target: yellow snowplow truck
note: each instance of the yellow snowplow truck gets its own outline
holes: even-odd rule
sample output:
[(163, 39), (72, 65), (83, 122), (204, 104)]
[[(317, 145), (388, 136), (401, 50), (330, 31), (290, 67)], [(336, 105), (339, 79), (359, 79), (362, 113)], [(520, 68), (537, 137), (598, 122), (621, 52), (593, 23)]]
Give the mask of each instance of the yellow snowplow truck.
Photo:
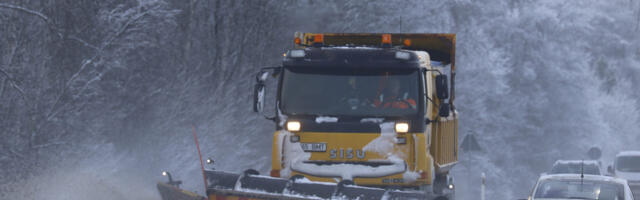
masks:
[[(454, 199), (455, 186), (449, 173), (458, 160), (458, 116), (454, 106), (455, 50), (455, 34), (356, 34), (334, 33), (294, 33), (294, 48), (286, 52), (281, 66), (264, 68), (257, 74), (254, 92), (254, 110), (276, 123), (276, 130), (273, 136), (271, 176), (261, 176), (254, 170), (247, 170), (243, 175), (214, 170), (205, 170), (208, 199), (439, 199)], [(278, 86), (275, 95), (275, 110), (270, 114), (263, 111), (266, 94), (266, 85), (271, 81)]]

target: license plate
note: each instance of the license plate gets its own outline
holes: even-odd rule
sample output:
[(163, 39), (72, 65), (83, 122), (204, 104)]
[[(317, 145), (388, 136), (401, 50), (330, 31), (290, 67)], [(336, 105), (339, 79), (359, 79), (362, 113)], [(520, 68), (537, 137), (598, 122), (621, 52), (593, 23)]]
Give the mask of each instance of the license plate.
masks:
[(326, 152), (326, 143), (300, 143), (300, 144), (302, 148), (305, 152)]

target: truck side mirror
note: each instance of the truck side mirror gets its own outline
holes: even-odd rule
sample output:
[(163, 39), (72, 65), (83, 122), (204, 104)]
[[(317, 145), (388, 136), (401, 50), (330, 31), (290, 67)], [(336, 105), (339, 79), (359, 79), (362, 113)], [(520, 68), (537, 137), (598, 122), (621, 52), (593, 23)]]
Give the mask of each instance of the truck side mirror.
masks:
[(448, 117), (450, 114), (450, 105), (447, 103), (442, 102), (439, 107), (439, 116), (442, 117)]
[(442, 75), (437, 75), (435, 78), (436, 86), (436, 90), (438, 99), (446, 99), (449, 97), (447, 81), (447, 77), (448, 76), (440, 74)]
[(259, 113), (263, 111), (264, 105), (265, 87), (264, 82), (268, 79), (269, 71), (265, 71), (264, 69), (257, 74), (256, 75), (256, 85), (254, 86), (253, 111)]
[(255, 86), (254, 89), (253, 108), (254, 112), (260, 113), (261, 112), (262, 112), (264, 105), (265, 87), (264, 83), (263, 83), (259, 81)]
[(256, 75), (256, 82), (261, 83), (262, 83), (267, 80), (269, 73), (269, 71), (262, 71)]
[(614, 171), (612, 166), (610, 164), (607, 168), (607, 172), (612, 175), (616, 174), (615, 173), (615, 171)]

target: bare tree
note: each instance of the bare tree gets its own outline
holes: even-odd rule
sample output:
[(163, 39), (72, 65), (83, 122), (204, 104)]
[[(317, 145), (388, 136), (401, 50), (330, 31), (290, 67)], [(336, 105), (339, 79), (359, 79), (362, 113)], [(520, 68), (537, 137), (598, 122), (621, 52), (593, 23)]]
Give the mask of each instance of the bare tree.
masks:
[[(166, 2), (141, 0), (132, 5), (118, 5), (112, 8), (104, 7), (83, 7), (87, 10), (97, 10), (95, 21), (91, 22), (94, 32), (89, 33), (76, 32), (78, 27), (69, 26), (65, 18), (60, 17), (64, 12), (43, 13), (37, 8), (7, 3), (0, 3), (1, 17), (11, 19), (0, 23), (7, 29), (0, 30), (1, 39), (10, 45), (1, 47), (3, 53), (0, 65), (0, 92), (0, 100), (4, 105), (0, 115), (3, 119), (2, 127), (5, 140), (2, 144), (3, 149), (8, 149), (11, 159), (6, 162), (16, 167), (38, 168), (40, 155), (49, 151), (41, 151), (46, 148), (73, 146), (82, 132), (88, 131), (90, 135), (96, 135), (89, 130), (79, 131), (86, 128), (87, 123), (78, 123), (78, 117), (93, 115), (89, 108), (105, 102), (96, 102), (96, 98), (100, 98), (102, 87), (111, 83), (100, 83), (113, 69), (126, 67), (121, 64), (130, 58), (129, 53), (153, 46), (158, 35), (168, 28), (174, 25), (174, 16), (179, 12), (171, 9)], [(67, 59), (56, 55), (59, 51), (67, 51), (78, 46), (65, 41), (72, 41), (84, 48), (76, 51), (86, 56), (78, 63), (73, 63), (69, 66), (52, 66), (52, 59)], [(17, 95), (6, 92), (7, 86), (13, 88)], [(95, 39), (95, 35), (103, 36)], [(57, 72), (56, 67), (63, 70)]]

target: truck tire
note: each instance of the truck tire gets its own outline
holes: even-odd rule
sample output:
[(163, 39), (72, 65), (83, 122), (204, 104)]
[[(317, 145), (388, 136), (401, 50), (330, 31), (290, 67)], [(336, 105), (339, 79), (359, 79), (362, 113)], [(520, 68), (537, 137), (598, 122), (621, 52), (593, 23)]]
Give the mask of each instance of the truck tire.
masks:
[(453, 179), (451, 176), (450, 178), (448, 174), (439, 174), (441, 175), (436, 175), (436, 177), (433, 184), (433, 193), (438, 196), (435, 200), (454, 200), (455, 198), (455, 187), (454, 187), (450, 189), (449, 186), (454, 184)]
[(442, 195), (445, 194), (445, 190), (447, 189), (447, 179), (448, 175), (446, 174), (438, 174), (440, 175), (436, 175), (433, 185), (433, 193), (438, 195)]

